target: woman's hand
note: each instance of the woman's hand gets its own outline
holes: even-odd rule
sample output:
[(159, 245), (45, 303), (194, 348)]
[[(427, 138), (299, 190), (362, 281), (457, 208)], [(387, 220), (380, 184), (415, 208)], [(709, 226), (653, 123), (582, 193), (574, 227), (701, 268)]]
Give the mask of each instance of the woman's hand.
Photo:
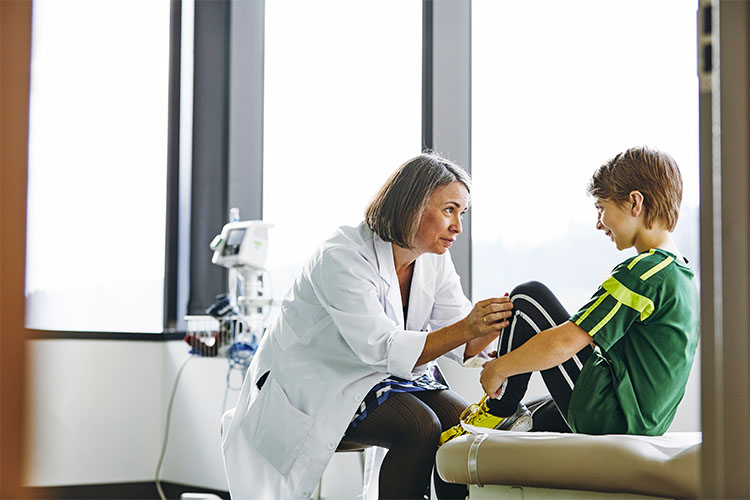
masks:
[(490, 298), (477, 302), (472, 310), (464, 320), (465, 325), (467, 329), (471, 334), (473, 338), (495, 336), (499, 335), (500, 331), (509, 325), (508, 319), (512, 314), (513, 305), (507, 293), (505, 296), (497, 298)]
[(484, 364), (480, 376), (480, 382), (486, 394), (491, 398), (497, 398), (500, 394), (501, 389), (507, 378), (500, 371), (502, 359), (495, 359)]
[(462, 320), (429, 333), (422, 352), (415, 365), (419, 366), (438, 357), (465, 343), (464, 360), (475, 356), (486, 348), (493, 340), (497, 338), (502, 329), (508, 326), (507, 318), (511, 317), (513, 305), (507, 294), (503, 297), (486, 299), (477, 303), (468, 315)]

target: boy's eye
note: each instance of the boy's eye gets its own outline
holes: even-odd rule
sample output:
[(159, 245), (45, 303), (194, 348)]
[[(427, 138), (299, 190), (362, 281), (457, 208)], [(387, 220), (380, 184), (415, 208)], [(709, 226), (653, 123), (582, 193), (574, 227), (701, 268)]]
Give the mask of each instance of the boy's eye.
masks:
[(446, 211), (447, 214), (452, 215), (454, 212), (454, 207), (446, 207), (445, 211)]

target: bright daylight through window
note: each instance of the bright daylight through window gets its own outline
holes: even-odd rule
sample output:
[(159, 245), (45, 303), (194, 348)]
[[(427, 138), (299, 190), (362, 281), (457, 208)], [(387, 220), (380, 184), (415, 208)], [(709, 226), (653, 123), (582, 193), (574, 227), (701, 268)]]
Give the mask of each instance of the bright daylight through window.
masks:
[(165, 243), (170, 4), (169, 0), (133, 0), (126, 2), (104, 2), (97, 0), (35, 0), (33, 4), (27, 233), (27, 327), (44, 330), (159, 333), (163, 330), (163, 312)]
[(472, 4), (472, 48), (473, 294), (476, 299), (508, 291), (521, 281), (540, 280), (552, 289), (571, 313), (584, 303), (615, 265), (633, 254), (634, 250), (619, 252), (603, 233), (595, 230), (596, 212), (593, 199), (586, 195), (586, 185), (595, 168), (628, 147), (646, 145), (670, 153), (680, 166), (684, 181), (683, 203), (675, 240), (698, 274), (698, 83), (696, 69), (696, 3), (680, 0), (603, 2), (595, 0), (568, 2), (547, 1), (530, 3), (475, 0)]
[(282, 297), (311, 252), (341, 224), (355, 225), (363, 219), (364, 209), (391, 172), (408, 159), (420, 153), (421, 132), (422, 38), (422, 2), (418, 0), (386, 0), (375, 4), (345, 0), (276, 0), (266, 3), (264, 138), (264, 221), (275, 225), (269, 234), (269, 268), (274, 296)]

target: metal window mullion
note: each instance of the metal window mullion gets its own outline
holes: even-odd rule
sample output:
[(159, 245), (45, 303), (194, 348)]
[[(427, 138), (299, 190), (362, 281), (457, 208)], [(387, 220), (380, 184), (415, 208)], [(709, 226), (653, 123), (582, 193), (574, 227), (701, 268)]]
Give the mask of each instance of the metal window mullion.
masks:
[(210, 2), (200, 1), (194, 2), (194, 48), (192, 186), (190, 216), (190, 293), (187, 310), (188, 314), (200, 314), (213, 303), (217, 294), (226, 292), (226, 271), (211, 263), (211, 251), (208, 246), (212, 238), (220, 231), (228, 216), (228, 176), (229, 80), (230, 68), (229, 51), (230, 13), (231, 3), (226, 0), (215, 0)]
[[(452, 160), (471, 173), (471, 5), (470, 0), (458, 0), (449, 2), (425, 0), (424, 4), (423, 49), (423, 93), (423, 145)], [(465, 294), (471, 298), (472, 279), (471, 258), (471, 211), (463, 220), (463, 234), (450, 250), (457, 271), (461, 277)]]
[(177, 325), (178, 256), (179, 240), (178, 224), (179, 212), (179, 172), (180, 142), (181, 38), (181, 30), (182, 10), (180, 1), (172, 1), (170, 11), (169, 81), (168, 114), (167, 176), (165, 254), (164, 291), (163, 326), (165, 332), (174, 331)]
[(230, 65), (229, 94), (230, 98), (229, 115), (229, 136), (228, 195), (229, 206), (239, 208), (241, 220), (259, 220), (263, 218), (263, 132), (265, 4), (264, 0), (256, 0), (251, 2), (233, 2), (231, 8)]

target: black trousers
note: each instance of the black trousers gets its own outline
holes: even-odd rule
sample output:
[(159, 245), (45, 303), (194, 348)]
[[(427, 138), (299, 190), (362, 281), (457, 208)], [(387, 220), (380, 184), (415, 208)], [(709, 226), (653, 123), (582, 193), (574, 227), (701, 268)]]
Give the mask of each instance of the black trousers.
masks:
[[(502, 331), (498, 341), (498, 357), (503, 355), (517, 348), (539, 332), (560, 325), (569, 319), (570, 315), (550, 290), (540, 282), (532, 281), (517, 286), (510, 295), (514, 307), (509, 326)], [(567, 413), (571, 396), (577, 379), (585, 362), (594, 350), (591, 346), (587, 346), (562, 364), (540, 372), (545, 384), (567, 426)], [(515, 412), (527, 389), (531, 373), (525, 373), (508, 378), (506, 390), (500, 398), (488, 400), (488, 406), (491, 413), (497, 416), (509, 416)], [(534, 430), (557, 430), (558, 423), (538, 423), (535, 415)]]

